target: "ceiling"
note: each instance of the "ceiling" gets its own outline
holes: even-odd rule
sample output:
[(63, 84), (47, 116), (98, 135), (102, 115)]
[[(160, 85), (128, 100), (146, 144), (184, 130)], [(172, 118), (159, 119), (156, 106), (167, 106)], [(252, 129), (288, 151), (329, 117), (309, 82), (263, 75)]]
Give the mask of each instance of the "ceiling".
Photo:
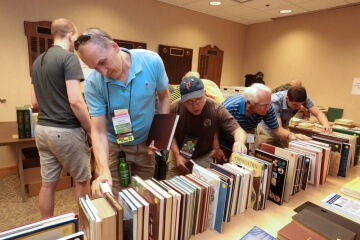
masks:
[[(212, 6), (208, 3), (212, 0), (157, 0), (159, 1), (206, 14), (214, 16), (228, 20), (246, 25), (263, 22), (273, 21), (280, 18), (303, 14), (305, 14), (352, 6), (360, 5), (360, 0), (217, 0), (223, 3), (219, 6)], [(279, 11), (285, 9), (291, 9), (293, 13), (281, 14)]]

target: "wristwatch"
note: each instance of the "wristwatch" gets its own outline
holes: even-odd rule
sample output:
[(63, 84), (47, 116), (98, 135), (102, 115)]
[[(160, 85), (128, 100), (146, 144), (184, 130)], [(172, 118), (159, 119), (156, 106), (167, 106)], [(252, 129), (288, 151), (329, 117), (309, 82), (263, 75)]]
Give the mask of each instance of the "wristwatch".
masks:
[(287, 135), (287, 139), (290, 140), (290, 136), (294, 135), (295, 134), (291, 132)]

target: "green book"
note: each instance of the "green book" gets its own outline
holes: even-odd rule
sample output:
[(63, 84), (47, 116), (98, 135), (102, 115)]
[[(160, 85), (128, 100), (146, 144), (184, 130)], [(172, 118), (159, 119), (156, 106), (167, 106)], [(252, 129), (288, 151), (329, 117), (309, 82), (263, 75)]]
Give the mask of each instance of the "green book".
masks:
[(25, 127), (24, 114), (23, 107), (16, 107), (17, 124), (18, 126), (18, 135), (19, 139), (25, 138)]

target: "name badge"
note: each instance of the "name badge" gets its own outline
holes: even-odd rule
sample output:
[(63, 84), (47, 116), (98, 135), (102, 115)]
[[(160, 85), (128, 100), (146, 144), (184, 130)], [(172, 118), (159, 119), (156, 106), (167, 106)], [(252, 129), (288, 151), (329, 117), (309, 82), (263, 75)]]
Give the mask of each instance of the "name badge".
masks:
[(127, 109), (122, 109), (118, 110), (114, 110), (114, 116), (112, 119), (113, 124), (116, 135), (116, 139), (118, 144), (123, 144), (121, 143), (129, 142), (134, 140), (134, 137), (132, 131), (132, 126), (130, 116)]
[(247, 135), (247, 143), (254, 143), (255, 138), (255, 134), (249, 133)]

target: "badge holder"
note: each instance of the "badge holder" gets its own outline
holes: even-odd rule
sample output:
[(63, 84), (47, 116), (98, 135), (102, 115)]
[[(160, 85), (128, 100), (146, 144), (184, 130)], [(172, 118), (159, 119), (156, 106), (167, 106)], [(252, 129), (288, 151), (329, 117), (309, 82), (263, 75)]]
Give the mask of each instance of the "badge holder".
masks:
[(132, 126), (130, 116), (127, 109), (122, 109), (118, 110), (114, 110), (114, 116), (112, 119), (114, 128), (116, 135), (116, 140), (118, 144), (129, 142), (134, 140), (134, 137), (132, 131)]

